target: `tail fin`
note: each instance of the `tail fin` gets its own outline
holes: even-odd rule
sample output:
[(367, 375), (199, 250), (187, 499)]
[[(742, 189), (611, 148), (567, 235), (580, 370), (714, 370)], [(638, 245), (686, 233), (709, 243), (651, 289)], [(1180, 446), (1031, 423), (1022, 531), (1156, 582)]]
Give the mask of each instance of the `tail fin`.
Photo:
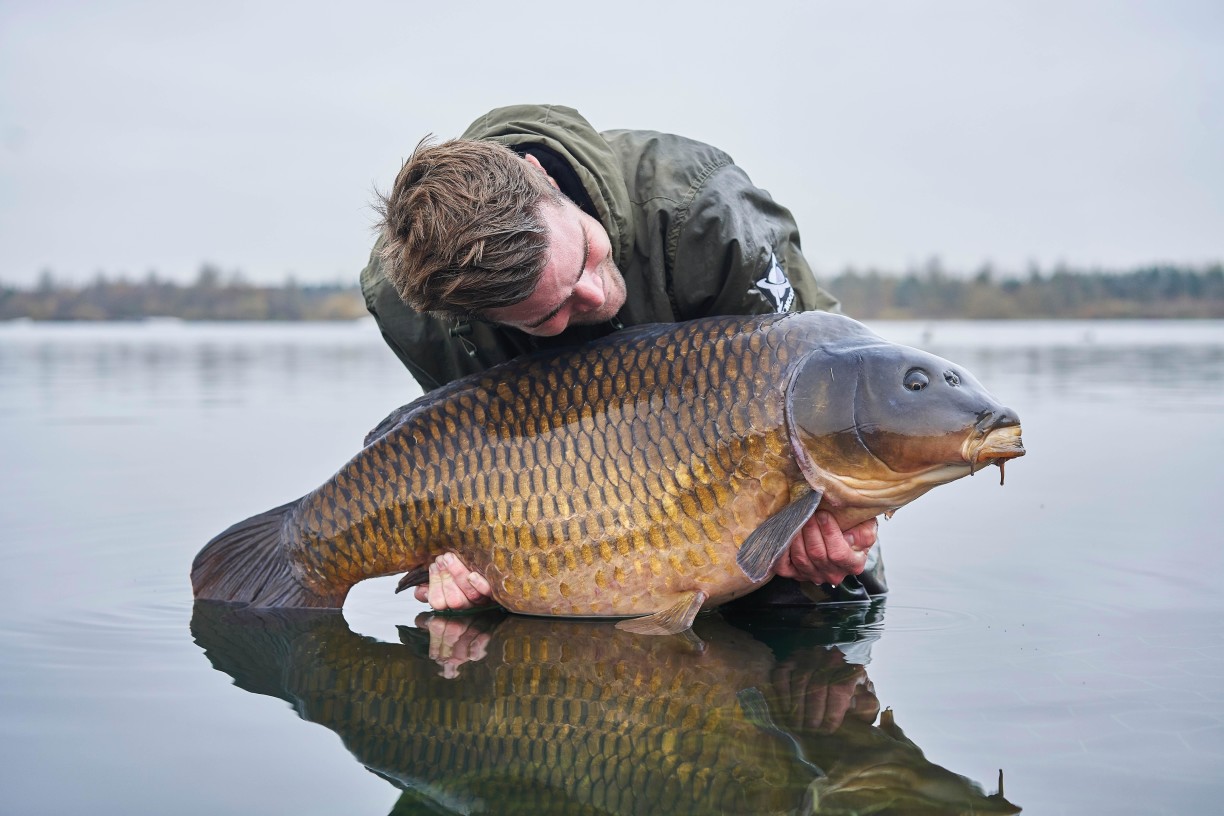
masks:
[(329, 595), (321, 595), (302, 585), (294, 573), (285, 544), (284, 525), (286, 518), (299, 502), (294, 501), (247, 519), (232, 526), (207, 543), (194, 560), (191, 575), (194, 594), (197, 599), (244, 603), (257, 607), (303, 607), (340, 608), (348, 589)]
[(291, 609), (281, 610), (255, 609), (201, 601), (194, 604), (190, 630), (196, 643), (202, 648), (215, 669), (231, 676), (237, 686), (250, 692), (282, 698), (296, 707), (301, 703), (292, 693), (293, 677), (308, 670), (293, 665), (316, 652), (313, 643), (360, 639), (348, 627), (340, 611)]

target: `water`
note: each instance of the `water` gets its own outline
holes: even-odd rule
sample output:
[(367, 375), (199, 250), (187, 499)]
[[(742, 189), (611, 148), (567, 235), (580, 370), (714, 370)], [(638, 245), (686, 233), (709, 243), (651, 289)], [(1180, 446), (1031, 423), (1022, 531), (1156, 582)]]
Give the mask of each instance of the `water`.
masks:
[[(1022, 417), (1029, 455), (1009, 465), (1003, 489), (994, 470), (937, 490), (881, 525), (892, 593), (884, 605), (828, 612), (800, 621), (700, 619), (705, 652), (621, 638), (596, 624), (467, 619), (416, 624), (423, 607), (380, 578), (357, 587), (342, 615), (210, 619), (193, 614), (187, 571), (200, 544), (231, 522), (311, 490), (356, 451), (366, 430), (417, 392), (370, 325), (0, 325), (0, 813), (390, 813), (508, 811), (514, 802), (538, 808), (541, 796), (619, 813), (654, 809), (792, 812), (806, 801), (836, 813), (890, 802), (899, 812), (916, 811), (915, 790), (947, 811), (1007, 812), (995, 793), (1002, 768), (1005, 800), (1031, 813), (1203, 813), (1218, 810), (1224, 789), (1224, 604), (1220, 592), (1224, 512), (1220, 459), (1224, 449), (1224, 325), (1220, 323), (881, 323), (878, 332), (962, 362)], [(446, 711), (480, 724), (473, 739), (526, 753), (493, 769), (472, 764)], [(579, 728), (602, 747), (576, 771), (568, 746)], [(463, 636), (440, 652), (444, 627)], [(447, 749), (434, 766), (418, 752)]]

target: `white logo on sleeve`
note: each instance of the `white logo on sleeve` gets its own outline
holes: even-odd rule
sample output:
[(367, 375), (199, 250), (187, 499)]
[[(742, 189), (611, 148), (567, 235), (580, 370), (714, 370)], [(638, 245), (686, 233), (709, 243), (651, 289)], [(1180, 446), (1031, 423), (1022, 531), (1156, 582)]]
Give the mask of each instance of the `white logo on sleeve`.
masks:
[(780, 313), (788, 312), (793, 304), (795, 295), (785, 271), (777, 259), (775, 253), (771, 253), (765, 275), (756, 281), (756, 286), (768, 302), (772, 304), (775, 312)]

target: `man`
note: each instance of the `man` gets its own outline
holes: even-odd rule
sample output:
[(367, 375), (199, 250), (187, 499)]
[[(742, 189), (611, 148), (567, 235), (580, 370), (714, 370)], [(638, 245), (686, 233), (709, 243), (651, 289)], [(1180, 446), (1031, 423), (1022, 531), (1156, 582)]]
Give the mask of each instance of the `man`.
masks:
[[(794, 219), (717, 148), (677, 136), (647, 131), (596, 131), (574, 109), (524, 105), (497, 109), (478, 120), (457, 140), (434, 146), (422, 141), (382, 202), (381, 234), (361, 279), (366, 302), (388, 344), (426, 391), (529, 351), (589, 341), (628, 325), (680, 321), (718, 314), (748, 314), (837, 308), (837, 301), (818, 286), (802, 254)], [(873, 519), (843, 533), (828, 514), (819, 511), (796, 537), (776, 569), (791, 582), (775, 580), (745, 601), (802, 603), (886, 593)], [(437, 609), (458, 609), (489, 602), (489, 584), (450, 554), (430, 566), (428, 586), (416, 587), (416, 597)]]

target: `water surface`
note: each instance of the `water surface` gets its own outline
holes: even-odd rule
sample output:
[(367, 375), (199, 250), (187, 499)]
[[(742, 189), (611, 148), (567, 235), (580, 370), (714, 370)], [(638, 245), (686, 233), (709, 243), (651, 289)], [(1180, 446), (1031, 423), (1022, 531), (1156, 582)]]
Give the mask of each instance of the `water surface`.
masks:
[[(521, 671), (551, 672), (557, 685), (540, 700), (586, 700), (585, 721), (568, 708), (556, 723), (586, 722), (600, 735), (637, 721), (651, 736), (715, 752), (625, 789), (673, 796), (711, 812), (761, 801), (780, 813), (820, 800), (827, 813), (865, 805), (843, 798), (868, 767), (891, 768), (946, 807), (988, 807), (1003, 769), (1005, 800), (1032, 813), (1203, 813), (1218, 810), (1224, 789), (1224, 601), (1220, 598), (1224, 415), (1224, 323), (880, 323), (879, 332), (961, 362), (1022, 417), (1029, 455), (1009, 466), (1002, 489), (995, 470), (932, 492), (881, 526), (892, 593), (883, 605), (784, 621), (703, 619), (704, 653), (625, 644), (588, 624), (558, 624), (538, 633), (518, 620), (483, 622), (463, 635), (477, 660), (443, 659), (415, 600), (391, 594), (394, 578), (357, 587), (342, 616), (284, 621), (194, 623), (187, 567), (202, 543), (232, 522), (312, 490), (356, 451), (366, 430), (418, 392), (369, 322), (338, 325), (0, 325), (0, 734), (0, 813), (357, 813), (426, 812), (443, 800), (452, 810), (498, 812), (497, 775), (474, 765), (448, 779), (422, 760), (392, 761), (422, 733), (402, 707), (425, 697), (443, 706), (483, 705)], [(585, 788), (559, 773), (565, 758), (542, 756), (517, 769), (517, 781), (546, 768), (547, 790), (567, 792), (567, 802), (626, 813), (612, 768), (645, 767), (649, 738), (607, 744)], [(666, 714), (694, 701), (665, 697), (650, 679), (702, 677), (709, 694), (687, 720)], [(569, 670), (601, 661), (624, 676), (604, 678), (602, 703)], [(606, 647), (599, 658), (541, 659), (540, 649), (589, 648), (594, 640)], [(751, 748), (728, 787), (722, 744)], [(872, 789), (901, 809), (918, 807), (878, 776)], [(550, 723), (558, 710), (538, 705), (520, 727)], [(556, 745), (537, 731), (524, 745)]]

